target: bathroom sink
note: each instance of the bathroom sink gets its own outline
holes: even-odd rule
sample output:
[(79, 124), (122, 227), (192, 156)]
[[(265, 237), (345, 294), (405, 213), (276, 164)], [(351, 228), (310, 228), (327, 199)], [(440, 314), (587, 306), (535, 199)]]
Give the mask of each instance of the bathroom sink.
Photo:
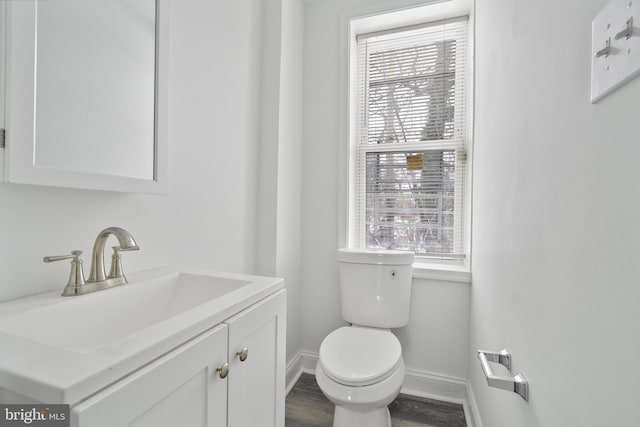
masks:
[(82, 296), (62, 299), (58, 304), (52, 304), (3, 317), (0, 324), (1, 331), (45, 344), (75, 351), (87, 352), (130, 336), (144, 329), (247, 285), (251, 281), (214, 276), (209, 276), (184, 273), (176, 273), (139, 283), (135, 283)]
[(127, 275), (130, 283), (80, 296), (65, 297), (59, 296), (62, 289), (0, 304), (0, 402), (7, 389), (36, 401), (50, 403), (76, 403), (85, 396), (114, 382), (208, 330), (283, 287), (283, 280), (277, 278), (208, 271), (185, 271), (166, 268)]

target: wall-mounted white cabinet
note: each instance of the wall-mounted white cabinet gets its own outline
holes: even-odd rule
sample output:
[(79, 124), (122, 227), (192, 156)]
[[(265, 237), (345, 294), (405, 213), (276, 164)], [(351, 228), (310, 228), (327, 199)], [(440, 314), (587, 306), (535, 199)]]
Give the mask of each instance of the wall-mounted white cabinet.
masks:
[[(286, 290), (280, 290), (202, 334), (71, 408), (71, 425), (75, 427), (173, 427), (179, 425), (194, 427), (283, 427), (285, 400), (285, 330)], [(222, 373), (226, 363), (229, 371)]]
[(3, 150), (2, 177), (6, 182), (140, 193), (166, 194), (166, 79), (168, 44), (168, 20), (165, 0), (85, 0), (9, 0), (0, 2), (0, 36), (3, 88), (0, 98), (5, 112), (2, 116), (6, 145)]

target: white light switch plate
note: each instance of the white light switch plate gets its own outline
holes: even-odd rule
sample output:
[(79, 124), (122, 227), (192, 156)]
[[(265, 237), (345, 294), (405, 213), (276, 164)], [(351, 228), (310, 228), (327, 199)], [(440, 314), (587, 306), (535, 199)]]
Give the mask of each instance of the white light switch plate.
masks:
[[(640, 74), (640, 0), (611, 0), (592, 22), (592, 58), (591, 81), (591, 102), (595, 103), (607, 95), (614, 91)], [(630, 18), (632, 18), (632, 29), (630, 38), (618, 34), (624, 31)], [(608, 40), (610, 44), (610, 51), (608, 55), (601, 51), (601, 57), (596, 54), (604, 48)]]

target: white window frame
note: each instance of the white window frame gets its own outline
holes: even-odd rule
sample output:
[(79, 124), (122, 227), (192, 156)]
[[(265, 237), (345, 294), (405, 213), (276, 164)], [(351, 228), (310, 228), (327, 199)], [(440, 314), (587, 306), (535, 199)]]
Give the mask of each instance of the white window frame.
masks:
[[(473, 22), (471, 4), (465, 0), (451, 0), (388, 12), (382, 11), (364, 16), (342, 17), (348, 27), (349, 40), (347, 58), (348, 79), (346, 83), (348, 98), (346, 113), (348, 117), (347, 123), (346, 160), (340, 163), (347, 169), (346, 173), (348, 190), (342, 194), (346, 203), (347, 218), (342, 229), (346, 232), (340, 240), (347, 247), (363, 247), (361, 235), (353, 226), (356, 222), (354, 204), (356, 195), (353, 190), (357, 182), (356, 146), (354, 142), (356, 137), (356, 106), (354, 101), (356, 96), (356, 65), (357, 57), (356, 36), (360, 34), (381, 31), (455, 18), (468, 15), (468, 36), (467, 83), (468, 87), (467, 98), (467, 159), (464, 174), (464, 208), (455, 214), (462, 216), (464, 235), (464, 259), (453, 259), (430, 257), (417, 257), (414, 266), (414, 277), (430, 279), (471, 283), (471, 182), (473, 135)], [(374, 151), (380, 151), (377, 146)]]

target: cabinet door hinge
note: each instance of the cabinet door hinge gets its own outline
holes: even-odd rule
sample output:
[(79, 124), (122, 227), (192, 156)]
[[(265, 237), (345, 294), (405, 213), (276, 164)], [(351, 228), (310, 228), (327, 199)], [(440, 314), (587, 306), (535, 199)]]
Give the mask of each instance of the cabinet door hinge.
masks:
[(0, 148), (5, 148), (5, 129), (0, 128)]

